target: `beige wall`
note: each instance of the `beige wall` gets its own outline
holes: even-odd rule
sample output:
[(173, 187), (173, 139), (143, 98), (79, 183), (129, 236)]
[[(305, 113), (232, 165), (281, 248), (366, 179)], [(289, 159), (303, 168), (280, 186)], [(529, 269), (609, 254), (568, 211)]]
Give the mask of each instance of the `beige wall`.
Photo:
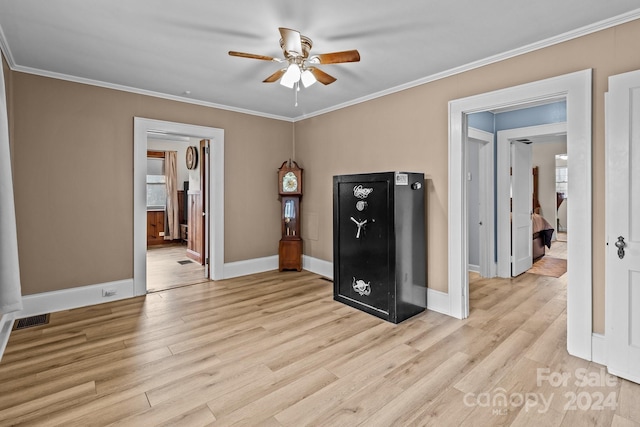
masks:
[[(12, 120), (13, 116), (12, 111), (12, 74), (8, 65), (5, 59), (4, 55), (0, 50), (0, 56), (2, 60), (2, 69), (4, 78), (5, 90), (5, 95), (7, 106), (9, 133), (11, 136), (13, 125)], [(13, 142), (10, 136), (10, 151), (12, 154), (12, 169), (13, 167)]]
[(428, 287), (448, 292), (447, 268), (448, 116), (448, 101), (593, 67), (593, 224), (594, 332), (604, 333), (604, 99), (608, 76), (640, 68), (640, 56), (637, 49), (640, 38), (640, 21), (635, 21), (547, 48), (327, 114), (297, 122), (295, 126), (295, 145), (296, 159), (305, 170), (306, 177), (303, 213), (317, 217), (317, 227), (303, 231), (303, 237), (310, 232), (317, 234), (317, 240), (305, 240), (305, 254), (325, 260), (332, 260), (332, 176), (336, 174), (394, 170), (422, 171), (430, 181), (427, 189)]
[(8, 74), (18, 233), (24, 295), (123, 279), (132, 277), (133, 216), (132, 212), (133, 116), (224, 128), (225, 134), (225, 261), (229, 262), (277, 254), (279, 203), (275, 194), (275, 169), (291, 155), (293, 126), (296, 158), (305, 171), (305, 195), (303, 199), (303, 235), (306, 255), (329, 261), (332, 257), (332, 176), (337, 174), (395, 170), (425, 172), (427, 183), (428, 287), (447, 292), (447, 197), (448, 161), (447, 102), (455, 99), (593, 67), (593, 222), (594, 332), (604, 332), (604, 99), (608, 76), (640, 68), (637, 42), (640, 38), (640, 20), (491, 65), (296, 123), (290, 123), (14, 72)]
[(223, 128), (225, 133), (225, 262), (229, 262), (276, 255), (280, 236), (279, 217), (280, 207), (276, 191), (276, 171), (280, 164), (292, 155), (292, 123), (47, 78), (12, 71), (14, 129), (13, 133), (15, 194), (22, 288), (25, 295), (131, 278), (133, 274), (133, 121), (135, 116), (154, 119)]

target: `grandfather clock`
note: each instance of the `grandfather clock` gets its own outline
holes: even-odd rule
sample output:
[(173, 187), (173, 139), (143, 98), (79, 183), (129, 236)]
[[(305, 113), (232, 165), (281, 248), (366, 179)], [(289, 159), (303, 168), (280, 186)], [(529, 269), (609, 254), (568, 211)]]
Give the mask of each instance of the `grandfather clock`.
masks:
[(284, 162), (278, 170), (278, 185), (282, 208), (281, 213), (281, 229), (282, 235), (279, 245), (279, 271), (288, 270), (302, 271), (302, 240), (300, 234), (300, 199), (302, 195), (302, 170), (295, 161), (290, 160)]

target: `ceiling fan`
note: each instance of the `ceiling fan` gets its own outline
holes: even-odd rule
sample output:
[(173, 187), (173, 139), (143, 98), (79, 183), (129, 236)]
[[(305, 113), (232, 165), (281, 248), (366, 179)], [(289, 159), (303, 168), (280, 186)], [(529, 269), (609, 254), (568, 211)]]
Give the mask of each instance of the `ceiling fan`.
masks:
[(280, 43), (285, 59), (234, 51), (227, 52), (232, 56), (284, 63), (285, 66), (266, 78), (263, 82), (272, 83), (280, 80), (281, 85), (299, 90), (300, 81), (306, 88), (318, 81), (325, 85), (333, 83), (337, 79), (315, 66), (319, 64), (332, 64), (361, 61), (358, 50), (350, 50), (309, 56), (312, 45), (312, 40), (295, 30), (280, 27), (279, 29), (281, 36)]

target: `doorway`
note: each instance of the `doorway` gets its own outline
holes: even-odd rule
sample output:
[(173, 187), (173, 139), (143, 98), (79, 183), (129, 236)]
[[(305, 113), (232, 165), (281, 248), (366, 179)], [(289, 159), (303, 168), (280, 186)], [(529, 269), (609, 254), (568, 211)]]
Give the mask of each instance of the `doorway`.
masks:
[(452, 101), (449, 105), (449, 221), (449, 291), (450, 315), (465, 319), (469, 313), (469, 300), (467, 264), (467, 216), (465, 174), (465, 153), (464, 146), (467, 139), (467, 114), (501, 108), (531, 105), (552, 100), (565, 100), (567, 104), (567, 154), (572, 160), (569, 181), (576, 184), (571, 188), (572, 202), (568, 207), (568, 220), (574, 233), (569, 243), (569, 284), (567, 294), (567, 348), (570, 354), (591, 361), (592, 333), (592, 269), (578, 267), (590, 264), (592, 257), (592, 238), (591, 221), (592, 211), (591, 182), (591, 88), (592, 72), (590, 69), (557, 77)]
[[(567, 142), (567, 123), (563, 122), (505, 130), (497, 132), (496, 192), (497, 196), (496, 210), (497, 222), (497, 276), (505, 278), (511, 277), (511, 250), (512, 244), (511, 239), (511, 194), (510, 181), (511, 171), (510, 148), (512, 141), (525, 140), (531, 141), (531, 146), (547, 142), (552, 142), (561, 138)], [(553, 209), (544, 202), (544, 209), (551, 214)]]
[(209, 262), (207, 266), (209, 277), (213, 280), (219, 280), (224, 278), (224, 130), (221, 129), (141, 118), (135, 117), (134, 122), (134, 275), (134, 295), (143, 295), (147, 293), (146, 238), (146, 231), (147, 219), (146, 214), (147, 136), (149, 132), (161, 133), (169, 135), (182, 135), (210, 141), (209, 154), (211, 172), (205, 177), (206, 183), (209, 187), (211, 196), (209, 202), (210, 208), (204, 222), (210, 237), (207, 247)]
[[(202, 206), (207, 204), (200, 201), (208, 199), (202, 185), (207, 167), (205, 147), (200, 147), (203, 140), (208, 146), (208, 141), (184, 135), (177, 135), (154, 132), (149, 132), (147, 136), (147, 251), (146, 255), (147, 277), (147, 292), (154, 292), (202, 282), (208, 279), (208, 271), (205, 264), (208, 236), (201, 225), (203, 221)], [(190, 212), (195, 208), (199, 208), (199, 212)]]

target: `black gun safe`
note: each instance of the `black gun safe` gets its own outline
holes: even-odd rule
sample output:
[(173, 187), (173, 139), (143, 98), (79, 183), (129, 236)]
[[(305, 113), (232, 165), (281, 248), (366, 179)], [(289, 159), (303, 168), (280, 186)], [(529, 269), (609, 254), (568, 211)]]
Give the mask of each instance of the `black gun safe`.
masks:
[(423, 311), (426, 306), (426, 272), (424, 175), (420, 173), (396, 172), (333, 176), (334, 240), (334, 299), (391, 322), (398, 323)]

